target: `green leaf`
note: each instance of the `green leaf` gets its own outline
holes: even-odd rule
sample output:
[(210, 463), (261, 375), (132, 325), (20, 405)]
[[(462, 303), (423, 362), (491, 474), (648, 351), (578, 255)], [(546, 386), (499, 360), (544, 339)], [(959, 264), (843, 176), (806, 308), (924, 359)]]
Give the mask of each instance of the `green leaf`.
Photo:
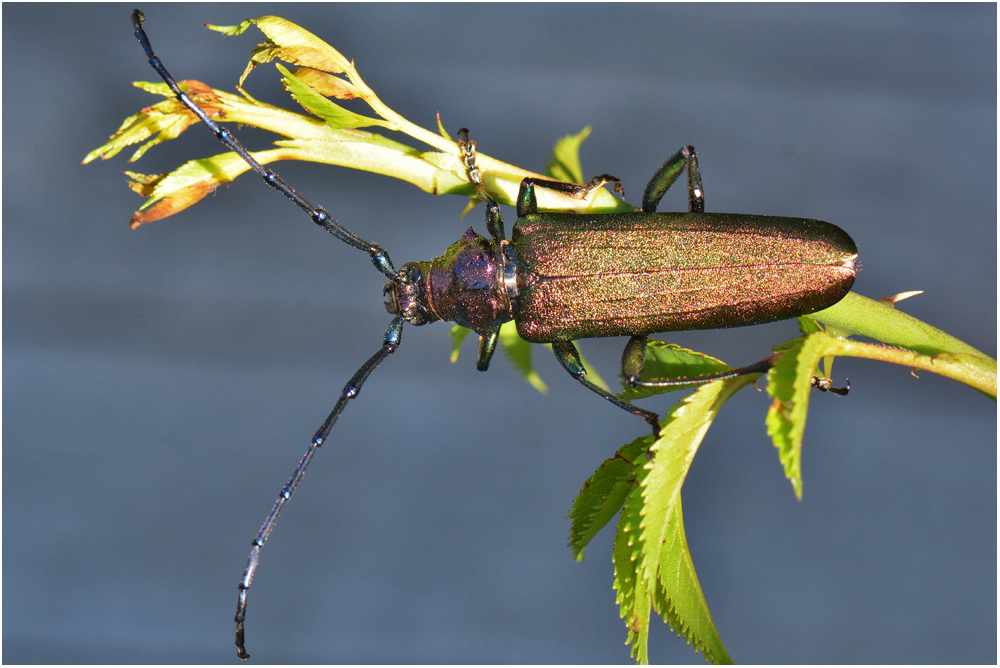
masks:
[(303, 108), (324, 120), (327, 124), (336, 129), (357, 128), (374, 126), (389, 127), (388, 123), (384, 120), (365, 116), (352, 112), (334, 103), (297, 77), (280, 64), (276, 64), (277, 69), (282, 73), (284, 87)]
[(808, 316), (802, 316), (798, 318), (798, 322), (800, 331), (804, 336), (819, 331), (823, 331), (823, 329), (816, 320)]
[[(615, 535), (613, 552), (614, 572), (614, 587), (616, 591), (616, 601), (620, 606), (620, 617), (626, 620), (627, 634), (626, 644), (630, 645), (630, 656), (641, 664), (648, 664), (647, 646), (651, 603), (649, 588), (639, 574), (642, 552), (640, 537), (641, 512), (643, 505), (641, 489), (634, 485), (624, 504)], [(641, 472), (641, 465), (637, 469)]]
[(556, 179), (573, 183), (583, 183), (583, 174), (579, 156), (579, 147), (591, 132), (591, 126), (586, 126), (578, 135), (568, 135), (561, 138), (555, 144), (552, 157), (547, 164), (547, 174)]
[(514, 365), (522, 374), (527, 382), (543, 394), (548, 393), (548, 387), (533, 368), (531, 357), (531, 344), (520, 337), (517, 333), (515, 323), (511, 320), (500, 327), (499, 341), (505, 353)]
[[(694, 378), (725, 372), (731, 370), (730, 366), (713, 357), (672, 344), (650, 339), (647, 344), (645, 363), (642, 376), (645, 380), (659, 379)], [(630, 388), (622, 381), (623, 390), (618, 396), (623, 399), (631, 401), (681, 389), (690, 389), (691, 385), (656, 388)]]
[(644, 584), (650, 589), (652, 605), (671, 627), (714, 663), (727, 663), (731, 660), (716, 629), (696, 575), (684, 537), (680, 491), (694, 456), (704, 436), (721, 407), (735, 392), (757, 380), (757, 373), (705, 384), (681, 401), (666, 417), (661, 424), (661, 436), (651, 446), (652, 459), (643, 465), (646, 476), (638, 476), (642, 502), (640, 532), (641, 549), (636, 571), (637, 588)]
[[(681, 498), (678, 497), (675, 510), (669, 518), (664, 537), (664, 549), (661, 554), (660, 573), (660, 585), (654, 596), (654, 607), (677, 634), (702, 651), (703, 655), (714, 664), (729, 664), (733, 663), (715, 627), (697, 577), (686, 539)], [(669, 588), (664, 581), (663, 573), (670, 573)]]
[(777, 450), (786, 475), (793, 487), (797, 498), (802, 499), (801, 449), (809, 401), (812, 388), (812, 378), (816, 373), (818, 363), (831, 339), (825, 332), (817, 331), (804, 337), (794, 339), (769, 370), (767, 392), (774, 397), (766, 418), (767, 430)]
[(582, 561), (584, 550), (591, 540), (614, 516), (621, 508), (628, 494), (635, 486), (634, 466), (637, 458), (643, 456), (651, 443), (651, 435), (639, 438), (619, 449), (614, 457), (603, 462), (594, 473), (583, 485), (572, 505), (569, 517), (572, 521), (569, 539), (569, 545), (577, 561)]

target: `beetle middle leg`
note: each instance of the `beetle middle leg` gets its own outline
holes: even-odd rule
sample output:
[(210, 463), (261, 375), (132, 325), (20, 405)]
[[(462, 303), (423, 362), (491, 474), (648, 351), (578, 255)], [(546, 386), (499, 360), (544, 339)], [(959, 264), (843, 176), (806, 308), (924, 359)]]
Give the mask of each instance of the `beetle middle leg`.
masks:
[(586, 371), (579, 354), (573, 343), (569, 341), (556, 341), (551, 344), (554, 353), (561, 364), (576, 380), (589, 389), (624, 410), (645, 420), (652, 428), (654, 436), (659, 437), (659, 416), (655, 413), (635, 406), (628, 402), (624, 401), (607, 391), (591, 382), (585, 378)]

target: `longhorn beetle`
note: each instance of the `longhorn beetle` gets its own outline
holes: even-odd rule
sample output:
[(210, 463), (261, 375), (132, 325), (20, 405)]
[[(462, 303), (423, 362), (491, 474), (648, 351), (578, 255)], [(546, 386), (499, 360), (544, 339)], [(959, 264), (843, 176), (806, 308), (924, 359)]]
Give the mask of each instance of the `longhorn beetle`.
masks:
[[(260, 552), (316, 451), (324, 444), (341, 413), (376, 367), (398, 348), (404, 322), (420, 325), (439, 320), (456, 323), (480, 334), (477, 369), (487, 371), (503, 323), (514, 320), (519, 335), (530, 342), (549, 343), (562, 366), (586, 388), (645, 421), (659, 434), (659, 415), (634, 406), (589, 381), (573, 340), (590, 337), (631, 336), (622, 355), (622, 374), (629, 387), (689, 386), (768, 370), (775, 357), (723, 373), (693, 378), (641, 380), (648, 335), (654, 332), (732, 327), (765, 323), (811, 313), (833, 305), (846, 295), (855, 279), (857, 248), (850, 236), (834, 225), (816, 220), (704, 212), (704, 196), (695, 148), (685, 145), (655, 172), (644, 192), (641, 212), (604, 214), (538, 212), (535, 190), (538, 186), (581, 198), (608, 182), (621, 191), (620, 181), (609, 175), (596, 176), (587, 186), (530, 178), (522, 180), (516, 202), (517, 220), (507, 240), (499, 207), (483, 187), (468, 129), (459, 130), (459, 146), (469, 177), (486, 206), (487, 239), (470, 228), (437, 259), (405, 264), (397, 271), (385, 250), (341, 226), (323, 207), (312, 205), (273, 171), (260, 165), (228, 130), (218, 125), (180, 88), (156, 56), (141, 25), (146, 17), (136, 8), (131, 17), (136, 36), (153, 67), (174, 93), (227, 147), (239, 155), (259, 175), (334, 237), (368, 253), (375, 267), (388, 279), (383, 291), (387, 310), (393, 315), (381, 347), (347, 382), (336, 405), (319, 428), (254, 540), (246, 569), (240, 581), (236, 625), (236, 642), (239, 658), (249, 659), (244, 640), (247, 594), (258, 564)], [(689, 211), (685, 213), (656, 213), (658, 202), (686, 167)], [(833, 388), (828, 379), (813, 379), (818, 389), (845, 394), (849, 388)]]

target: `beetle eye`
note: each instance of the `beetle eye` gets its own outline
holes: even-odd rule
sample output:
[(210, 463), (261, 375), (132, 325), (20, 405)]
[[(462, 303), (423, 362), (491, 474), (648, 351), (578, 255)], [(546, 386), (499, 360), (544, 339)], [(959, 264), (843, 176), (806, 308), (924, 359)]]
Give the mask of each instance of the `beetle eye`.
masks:
[(384, 303), (387, 311), (393, 314), (399, 314), (401, 311), (398, 295), (398, 291), (396, 283), (390, 281), (386, 283), (383, 289), (383, 295), (389, 295), (388, 296)]
[(418, 265), (416, 264), (411, 264), (404, 267), (406, 275), (410, 282), (415, 283), (421, 281), (422, 274)]

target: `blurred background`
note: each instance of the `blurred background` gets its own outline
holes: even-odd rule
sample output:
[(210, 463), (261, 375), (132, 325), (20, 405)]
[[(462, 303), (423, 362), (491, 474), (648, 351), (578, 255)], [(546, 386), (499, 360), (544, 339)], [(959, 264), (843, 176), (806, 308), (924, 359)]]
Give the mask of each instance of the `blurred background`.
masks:
[[(157, 80), (131, 33), (128, 5), (6, 5), (3, 9), (3, 289), (3, 662), (235, 663), (232, 616), (251, 538), (347, 379), (379, 346), (389, 318), (382, 304), (382, 278), (364, 255), (335, 240), (255, 178), (245, 177), (175, 217), (131, 231), (126, 223), (143, 200), (126, 189), (123, 169), (155, 174), (223, 150), (201, 126), (151, 151), (139, 162), (79, 163), (130, 115), (158, 100), (129, 84)], [(594, 127), (581, 152), (585, 174), (617, 174), (635, 203), (656, 166), (685, 143), (697, 146), (710, 211), (809, 217), (838, 223), (858, 242), (862, 266), (854, 290), (873, 299), (923, 289), (899, 308), (996, 356), (996, 5), (974, 5), (210, 5), (142, 5), (151, 42), (173, 75), (232, 91), (260, 33), (225, 38), (202, 27), (274, 13), (299, 23), (350, 57), (382, 100), (407, 118), (433, 130), (437, 111), (450, 132), (467, 125), (482, 152), (524, 168), (542, 171), (557, 137)], [(551, 393), (540, 396), (498, 354), (488, 374), (477, 373), (472, 341), (452, 366), (447, 325), (405, 329), (402, 346), (371, 378), (320, 452), (262, 556), (249, 603), (246, 644), (256, 663), (623, 663), (629, 658), (612, 584), (610, 526), (575, 564), (566, 545), (569, 504), (595, 467), (648, 427), (579, 387), (543, 348), (534, 357)], [(734, 660), (749, 663), (996, 663), (996, 404), (958, 382), (881, 363), (841, 358), (833, 375), (853, 382), (849, 398), (814, 394), (804, 444), (804, 499), (797, 503), (764, 429), (768, 395), (746, 390), (731, 400), (709, 431), (683, 489), (688, 541), (715, 622)], [(436, 197), (386, 177), (315, 164), (278, 163), (279, 173), (355, 232), (386, 247), (397, 264), (436, 256), (470, 224), (485, 234), (481, 208), (460, 222), (465, 197)], [(745, 329), (671, 334), (662, 337), (742, 366), (797, 332), (792, 321)], [(585, 340), (580, 347), (598, 373), (615, 383), (624, 339)], [(665, 625), (655, 622), (650, 641), (653, 662), (701, 662)], [(246, 90), (259, 99), (294, 108), (271, 65), (249, 78)], [(252, 149), (264, 149), (274, 137), (250, 128), (240, 135)], [(684, 188), (674, 188), (660, 209), (685, 209)], [(676, 399), (672, 394), (643, 402), (662, 414)]]

